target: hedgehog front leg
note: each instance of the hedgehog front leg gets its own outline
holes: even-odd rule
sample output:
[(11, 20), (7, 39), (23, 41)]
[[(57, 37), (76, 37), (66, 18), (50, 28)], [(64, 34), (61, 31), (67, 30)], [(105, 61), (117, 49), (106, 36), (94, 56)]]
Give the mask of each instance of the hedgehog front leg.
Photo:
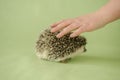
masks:
[(63, 63), (68, 63), (71, 59), (72, 58), (68, 58), (66, 59), (58, 62)]

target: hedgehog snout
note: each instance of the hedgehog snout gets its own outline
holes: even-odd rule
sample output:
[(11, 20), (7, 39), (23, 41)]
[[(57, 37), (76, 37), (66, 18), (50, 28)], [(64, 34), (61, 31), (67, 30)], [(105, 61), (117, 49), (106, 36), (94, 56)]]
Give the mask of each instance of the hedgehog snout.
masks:
[(84, 52), (88, 51), (87, 50), (84, 46)]

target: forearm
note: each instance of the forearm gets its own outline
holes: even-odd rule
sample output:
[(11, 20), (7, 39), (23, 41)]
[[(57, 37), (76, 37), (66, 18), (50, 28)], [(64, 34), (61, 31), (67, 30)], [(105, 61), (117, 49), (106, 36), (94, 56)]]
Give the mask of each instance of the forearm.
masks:
[(100, 14), (100, 17), (103, 18), (103, 19), (106, 24), (114, 21), (118, 19), (120, 19), (120, 0), (110, 0), (107, 4), (97, 11), (96, 13)]
[(74, 29), (74, 31), (70, 36), (70, 37), (74, 37), (80, 35), (81, 33), (93, 31), (103, 27), (104, 26), (109, 23), (114, 21), (118, 19), (120, 19), (120, 0), (110, 0), (108, 3), (98, 10), (97, 11), (90, 14), (86, 15), (71, 19), (64, 20), (56, 23), (52, 25), (51, 33), (52, 32), (56, 32), (61, 30), (61, 32), (56, 36), (59, 38), (63, 36), (71, 31), (73, 31)]

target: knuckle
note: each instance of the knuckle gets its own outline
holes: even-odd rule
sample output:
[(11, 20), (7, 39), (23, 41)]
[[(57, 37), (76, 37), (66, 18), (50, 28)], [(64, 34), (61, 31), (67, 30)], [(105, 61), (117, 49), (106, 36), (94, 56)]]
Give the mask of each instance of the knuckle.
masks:
[(73, 23), (72, 25), (71, 23), (71, 27), (77, 26), (78, 24), (77, 23)]
[(67, 20), (66, 23), (72, 23), (72, 21), (71, 20)]
[(60, 24), (62, 25), (61, 26), (65, 25), (67, 23), (64, 22)]
[(61, 27), (65, 25), (67, 23), (62, 22), (64, 23), (59, 24), (58, 27)]
[(65, 28), (61, 31), (64, 33), (68, 31), (68, 28)]
[(75, 24), (80, 24), (80, 21), (79, 20), (75, 20)]

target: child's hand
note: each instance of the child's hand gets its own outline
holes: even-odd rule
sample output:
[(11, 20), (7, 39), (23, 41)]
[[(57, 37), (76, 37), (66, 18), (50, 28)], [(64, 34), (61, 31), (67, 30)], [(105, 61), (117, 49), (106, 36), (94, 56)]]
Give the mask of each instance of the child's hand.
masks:
[(97, 13), (92, 13), (94, 14), (91, 14), (79, 17), (73, 19), (69, 19), (65, 20), (55, 23), (52, 25), (50, 26), (52, 27), (51, 32), (53, 32), (62, 31), (56, 36), (59, 38), (68, 33), (71, 31), (73, 31), (73, 32), (70, 36), (70, 37), (74, 37), (79, 35), (84, 32), (87, 32), (95, 30), (102, 27), (106, 24), (104, 21), (102, 16)]

